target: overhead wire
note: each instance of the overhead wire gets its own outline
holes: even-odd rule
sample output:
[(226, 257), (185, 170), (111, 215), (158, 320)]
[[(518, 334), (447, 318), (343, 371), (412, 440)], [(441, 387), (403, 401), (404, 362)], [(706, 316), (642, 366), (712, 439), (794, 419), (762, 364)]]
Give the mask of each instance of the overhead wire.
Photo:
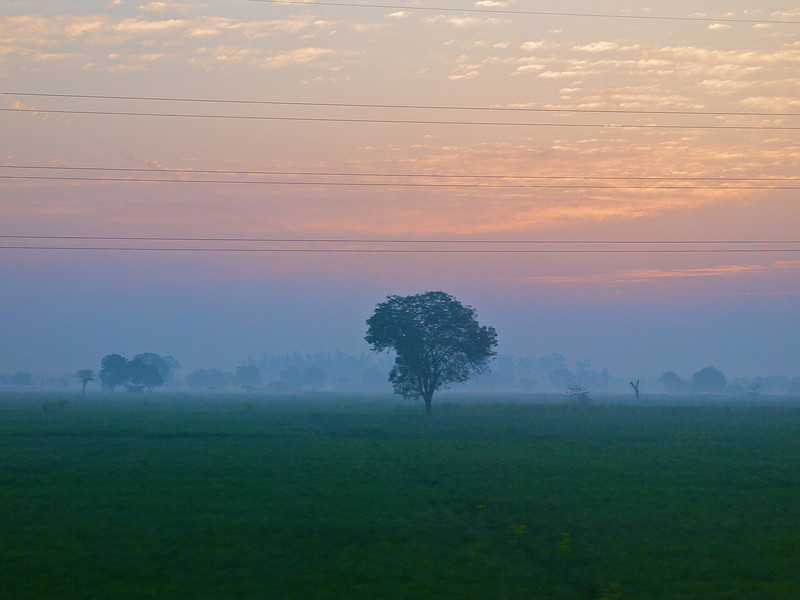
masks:
[(164, 252), (252, 253), (302, 253), (365, 254), (718, 254), (741, 253), (754, 254), (795, 253), (800, 252), (800, 248), (764, 248), (688, 249), (554, 249), (428, 249), (344, 248), (218, 248), (206, 247), (84, 246), (0, 245), (0, 250), (84, 251)]
[[(0, 240), (31, 242), (26, 244), (0, 245), (3, 250), (117, 251), (132, 252), (288, 253), (421, 254), (638, 254), (713, 254), (736, 253), (760, 254), (769, 253), (800, 252), (800, 248), (779, 246), (800, 244), (800, 240), (602, 240), (441, 239), (403, 238), (396, 239), (348, 238), (227, 237), (125, 236), (0, 234)], [(99, 242), (139, 243), (144, 241), (150, 245), (86, 245)], [(46, 245), (41, 242), (68, 242), (79, 242), (84, 245)], [(207, 245), (212, 244), (240, 244), (234, 247)], [(174, 246), (179, 243), (191, 243), (195, 246)], [(768, 249), (759, 246), (771, 245)], [(156, 243), (173, 245), (152, 245)]]
[(12, 107), (2, 107), (0, 112), (110, 116), (210, 119), (304, 122), (319, 122), (375, 124), (430, 125), (451, 125), (519, 127), (585, 128), (628, 129), (708, 130), (748, 130), (771, 131), (793, 131), (800, 130), (800, 126), (768, 125), (746, 125), (740, 124), (718, 125), (650, 124), (599, 123), (559, 123), (553, 122), (438, 120), (410, 119), (327, 117), (213, 114), (164, 112), (121, 111), (28, 108)]
[(773, 191), (800, 190), (800, 185), (790, 186), (760, 185), (620, 185), (579, 183), (575, 184), (502, 184), (456, 183), (449, 182), (441, 183), (369, 181), (320, 181), (274, 180), (186, 179), (143, 178), (121, 177), (107, 177), (16, 175), (8, 175), (2, 174), (0, 180), (57, 181), (66, 182), (145, 183), (242, 185), (255, 186), (259, 185), (282, 186), (344, 187), (426, 188), (508, 189), (530, 189), (629, 190), (704, 190)]
[(95, 100), (149, 101), (156, 102), (197, 103), (247, 105), (309, 107), (328, 108), (434, 110), (459, 111), (522, 112), (597, 114), (671, 115), (700, 116), (744, 116), (781, 117), (800, 116), (800, 112), (711, 111), (685, 110), (576, 108), (564, 107), (497, 106), (441, 105), (367, 103), (323, 102), (299, 101), (202, 98), (119, 95), (109, 95), (4, 91), (0, 95)]
[(247, 1), (278, 5), (295, 5), (346, 8), (379, 9), (401, 11), (449, 12), (494, 14), (524, 16), (568, 17), (591, 18), (626, 19), (642, 20), (717, 23), (772, 24), (800, 24), (800, 21), (792, 20), (759, 19), (751, 18), (695, 16), (643, 15), (600, 13), (587, 13), (556, 11), (541, 11), (510, 9), (499, 7), (492, 8), (472, 7), (466, 8), (411, 5), (364, 4), (341, 2), (329, 2), (322, 0), (249, 0)]
[(69, 165), (0, 164), (0, 169), (74, 171), (133, 172), (137, 173), (198, 174), (246, 176), (258, 175), (283, 176), (365, 177), (370, 178), (404, 178), (518, 180), (580, 180), (603, 181), (700, 181), (727, 182), (800, 182), (800, 177), (728, 177), (663, 175), (641, 176), (542, 175), (518, 174), (457, 174), (453, 173), (399, 172), (352, 171), (348, 172), (336, 171), (266, 170), (189, 169), (185, 168), (104, 167)]
[(753, 239), (747, 240), (721, 239), (723, 240), (693, 239), (684, 240), (670, 239), (644, 240), (640, 239), (619, 240), (563, 239), (496, 239), (398, 238), (394, 239), (376, 238), (297, 238), (275, 237), (189, 237), (167, 236), (119, 236), (0, 234), (0, 239), (54, 240), (109, 241), (157, 241), (180, 242), (203, 242), (312, 243), (384, 244), (497, 244), (596, 245), (718, 245), (722, 244), (737, 245), (788, 244), (800, 244), (800, 239), (776, 240)]

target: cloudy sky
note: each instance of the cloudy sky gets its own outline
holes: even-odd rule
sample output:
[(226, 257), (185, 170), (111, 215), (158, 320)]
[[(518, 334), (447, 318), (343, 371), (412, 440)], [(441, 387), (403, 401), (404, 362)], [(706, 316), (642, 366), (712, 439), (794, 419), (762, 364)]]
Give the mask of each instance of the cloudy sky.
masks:
[(363, 3), (252, 1), (8, 0), (0, 8), (0, 373), (95, 368), (104, 354), (150, 352), (175, 355), (187, 370), (214, 365), (230, 369), (249, 357), (294, 350), (364, 352), (364, 322), (384, 296), (443, 289), (476, 308), (481, 322), (497, 327), (501, 353), (536, 356), (556, 351), (622, 377), (656, 377), (670, 368), (685, 376), (711, 364), (730, 376), (800, 375), (800, 170), (800, 11), (793, 2), (740, 0), (654, 4), (617, 0), (550, 2), (511, 0)]

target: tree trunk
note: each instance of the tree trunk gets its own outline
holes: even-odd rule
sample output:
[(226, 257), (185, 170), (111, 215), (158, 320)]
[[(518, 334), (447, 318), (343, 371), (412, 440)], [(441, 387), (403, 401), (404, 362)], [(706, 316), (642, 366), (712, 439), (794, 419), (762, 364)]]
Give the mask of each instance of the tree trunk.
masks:
[(427, 394), (423, 397), (425, 404), (425, 412), (426, 416), (431, 416), (432, 393), (429, 394)]

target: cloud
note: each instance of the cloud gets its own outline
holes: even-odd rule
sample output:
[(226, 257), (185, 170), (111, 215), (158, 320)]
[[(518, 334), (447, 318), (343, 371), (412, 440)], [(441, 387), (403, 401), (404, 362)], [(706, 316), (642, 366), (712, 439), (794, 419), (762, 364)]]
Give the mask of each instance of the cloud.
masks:
[(600, 41), (578, 46), (574, 46), (573, 51), (594, 53), (607, 52), (619, 49), (619, 45), (616, 42)]
[(449, 80), (465, 80), (477, 78), (479, 74), (480, 65), (466, 63), (462, 63), (458, 65), (448, 77)]
[(325, 48), (313, 47), (301, 48), (267, 57), (261, 61), (261, 65), (267, 68), (282, 68), (292, 66), (307, 65), (320, 59), (329, 57), (336, 54), (333, 50)]
[(559, 71), (561, 72), (549, 70), (539, 74), (538, 76), (546, 79), (550, 79), (571, 78), (578, 77), (582, 75), (582, 73), (578, 71), (564, 70), (566, 71)]
[(540, 64), (527, 64), (518, 67), (513, 73), (513, 75), (520, 75), (533, 72), (537, 72), (545, 69), (545, 66)]
[[(326, 48), (318, 47), (306, 47), (273, 54), (265, 50), (257, 50), (249, 46), (239, 46), (220, 45), (212, 47), (199, 47), (193, 63), (210, 69), (233, 65), (245, 64), (251, 67), (263, 69), (280, 69), (284, 68), (317, 65), (327, 66), (326, 59), (346, 56), (347, 53)], [(334, 65), (336, 69), (339, 65)]]
[(727, 24), (715, 23), (708, 26), (708, 29), (712, 31), (723, 30), (725, 30), (730, 29), (730, 25)]
[(626, 271), (597, 273), (588, 275), (568, 276), (561, 276), (545, 275), (526, 278), (526, 280), (532, 282), (561, 283), (565, 284), (586, 283), (642, 283), (660, 280), (695, 278), (708, 278), (727, 277), (753, 273), (764, 269), (764, 265), (750, 264), (742, 265), (726, 265), (710, 267), (682, 269), (638, 269)]
[(167, 6), (166, 2), (157, 1), (153, 1), (139, 6), (139, 10), (150, 12), (156, 12), (166, 10)]
[(547, 46), (550, 44), (545, 40), (540, 40), (538, 41), (528, 41), (523, 43), (520, 48), (525, 51), (533, 51)]
[(469, 16), (436, 15), (436, 16), (424, 18), (423, 23), (434, 25), (445, 24), (457, 28), (466, 28), (484, 24), (487, 20)]
[(760, 265), (748, 264), (746, 265), (729, 265), (713, 267), (669, 270), (648, 269), (642, 270), (636, 270), (618, 274), (616, 278), (620, 280), (650, 281), (655, 279), (709, 277), (732, 276), (762, 270), (764, 267)]

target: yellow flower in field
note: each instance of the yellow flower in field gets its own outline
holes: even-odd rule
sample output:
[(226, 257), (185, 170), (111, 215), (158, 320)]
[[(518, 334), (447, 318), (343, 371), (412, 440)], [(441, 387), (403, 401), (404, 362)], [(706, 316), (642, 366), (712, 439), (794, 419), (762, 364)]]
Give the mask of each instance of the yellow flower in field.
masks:
[(517, 525), (513, 526), (514, 533), (518, 536), (522, 536), (527, 528), (527, 524), (521, 524)]

